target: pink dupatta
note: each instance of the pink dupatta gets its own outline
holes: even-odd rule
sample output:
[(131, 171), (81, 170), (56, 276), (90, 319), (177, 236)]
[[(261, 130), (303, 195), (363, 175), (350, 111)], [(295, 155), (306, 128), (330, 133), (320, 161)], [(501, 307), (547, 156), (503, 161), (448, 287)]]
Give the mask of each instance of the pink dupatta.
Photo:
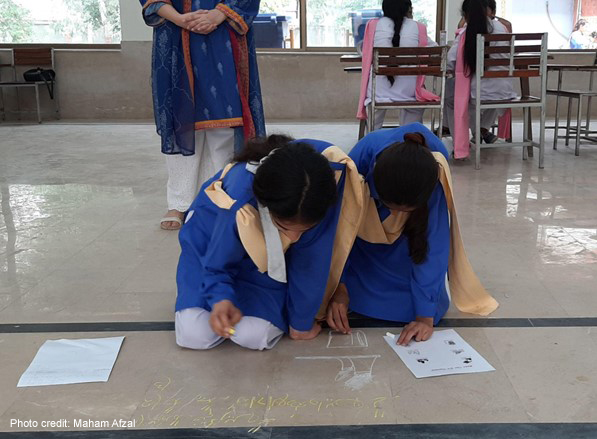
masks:
[[(467, 158), (470, 152), (469, 125), (469, 102), (471, 95), (471, 83), (472, 77), (465, 72), (464, 59), (464, 50), (466, 35), (465, 27), (456, 38), (460, 38), (457, 56), (455, 75), (454, 114), (454, 131), (453, 135), (454, 143), (454, 157), (457, 159)], [(506, 139), (511, 138), (511, 132), (512, 110), (508, 109), (499, 119), (498, 126), (498, 137)], [(481, 93), (481, 89), (476, 92)]]
[[(372, 63), (374, 41), (375, 33), (379, 19), (369, 20), (366, 27), (363, 41), (362, 56), (362, 72), (360, 93), (357, 116), (358, 119), (367, 119), (367, 114), (365, 104), (369, 82)], [(415, 92), (416, 100), (420, 102), (434, 102), (439, 101), (439, 97), (431, 92), (425, 89), (425, 75), (418, 75)], [(427, 29), (423, 24), (417, 22), (419, 33), (419, 47), (427, 47), (428, 42)]]

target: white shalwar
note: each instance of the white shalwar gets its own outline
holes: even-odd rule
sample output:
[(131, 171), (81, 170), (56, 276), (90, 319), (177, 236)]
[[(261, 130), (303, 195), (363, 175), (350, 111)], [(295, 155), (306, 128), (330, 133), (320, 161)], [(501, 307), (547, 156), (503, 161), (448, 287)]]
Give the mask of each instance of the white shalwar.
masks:
[[(481, 100), (508, 100), (517, 98), (519, 95), (514, 89), (514, 83), (512, 79), (491, 78), (491, 79), (481, 79)], [(445, 100), (446, 110), (444, 113), (444, 126), (450, 127), (450, 132), (454, 133), (454, 102), (455, 82), (454, 78), (446, 81), (446, 96)], [(490, 129), (495, 122), (498, 116), (500, 116), (506, 111), (503, 109), (490, 109), (481, 111), (481, 128)], [(469, 125), (472, 131), (475, 132), (475, 108), (474, 101), (477, 95), (476, 84), (476, 74), (471, 77), (471, 99), (469, 105)], [(460, 38), (456, 38), (455, 42), (448, 53), (448, 71), (455, 71)], [(504, 34), (508, 32), (505, 26), (500, 22), (496, 20), (490, 20), (489, 25), (490, 34)], [(508, 58), (510, 54), (491, 54), (490, 58)], [(506, 66), (491, 67), (491, 70), (508, 70)], [(492, 42), (490, 46), (501, 45), (508, 45), (508, 42)]]
[[(416, 101), (415, 95), (417, 76), (399, 76), (395, 77), (393, 86), (386, 76), (376, 76), (376, 93), (375, 97), (377, 103), (384, 103), (408, 101)], [(393, 47), (392, 41), (395, 29), (394, 22), (391, 18), (383, 17), (379, 21), (376, 30), (374, 40), (374, 47)], [(416, 21), (411, 19), (405, 18), (400, 31), (400, 47), (419, 47), (419, 29)], [(415, 122), (422, 122), (424, 110), (418, 109), (404, 109), (400, 111), (400, 125), (404, 125)], [(382, 109), (375, 112), (375, 131), (382, 127), (386, 112), (387, 111)], [(365, 105), (367, 105), (371, 102), (372, 82), (370, 78)], [(436, 42), (429, 38), (427, 47), (433, 47), (438, 46)]]
[[(209, 323), (211, 313), (203, 308), (196, 307), (177, 311), (175, 315), (175, 325), (176, 341), (178, 345), (185, 348), (201, 350), (210, 349), (217, 346), (223, 342), (225, 338), (218, 336), (212, 329)], [(244, 316), (235, 327), (235, 333), (231, 336), (230, 340), (239, 345), (246, 348), (256, 350), (272, 349), (283, 336), (283, 332), (278, 328), (268, 321), (257, 317)]]
[(201, 185), (232, 160), (234, 148), (234, 129), (230, 128), (212, 129), (195, 131), (195, 154), (191, 156), (175, 155), (166, 155), (168, 173), (167, 194), (168, 210), (176, 210), (180, 212), (186, 212), (195, 198)]

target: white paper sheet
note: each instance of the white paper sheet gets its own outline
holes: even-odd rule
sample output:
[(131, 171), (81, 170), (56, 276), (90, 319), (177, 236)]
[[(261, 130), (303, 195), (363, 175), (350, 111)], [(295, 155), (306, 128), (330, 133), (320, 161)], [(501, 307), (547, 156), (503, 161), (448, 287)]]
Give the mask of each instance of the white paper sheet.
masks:
[(112, 337), (110, 338), (84, 339), (70, 340), (66, 339), (54, 340), (48, 340), (41, 347), (30, 365), (20, 378), (17, 387), (25, 387), (108, 381), (111, 372), (125, 337)]
[(487, 372), (496, 370), (488, 362), (453, 330), (434, 331), (432, 336), (428, 341), (422, 342), (411, 341), (408, 346), (400, 346), (396, 344), (399, 336), (388, 333), (383, 337), (386, 341), (410, 370), (416, 378), (422, 378), (448, 375)]

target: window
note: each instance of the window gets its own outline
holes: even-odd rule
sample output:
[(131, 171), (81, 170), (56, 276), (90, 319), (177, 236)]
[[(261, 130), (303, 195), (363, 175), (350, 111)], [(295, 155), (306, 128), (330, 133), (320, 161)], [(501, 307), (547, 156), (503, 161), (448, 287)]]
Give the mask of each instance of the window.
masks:
[(597, 1), (591, 0), (497, 0), (497, 15), (505, 18), (512, 22), (514, 32), (548, 32), (549, 49), (597, 49)]
[[(309, 47), (355, 47), (363, 38), (365, 27), (368, 21), (382, 16), (382, 0), (305, 0), (307, 4), (307, 43)], [(437, 15), (437, 0), (412, 0), (414, 19), (427, 25), (430, 35), (435, 35)]]
[(300, 21), (300, 0), (262, 0), (260, 4), (260, 12), (253, 22), (253, 26), (257, 48), (280, 48), (295, 49), (301, 47)]
[(0, 43), (62, 43), (105, 44), (120, 43), (121, 39), (120, 26), (120, 11), (119, 0), (0, 0)]

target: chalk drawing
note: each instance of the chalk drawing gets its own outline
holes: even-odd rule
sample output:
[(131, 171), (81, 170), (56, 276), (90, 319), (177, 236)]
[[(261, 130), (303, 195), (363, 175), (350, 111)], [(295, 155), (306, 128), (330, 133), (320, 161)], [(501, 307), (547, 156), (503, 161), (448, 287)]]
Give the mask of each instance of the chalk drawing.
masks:
[(352, 348), (357, 347), (366, 348), (368, 347), (368, 343), (366, 335), (363, 331), (359, 330), (355, 330), (350, 334), (343, 334), (329, 330), (328, 337), (327, 349), (344, 348)]
[(343, 382), (346, 387), (352, 390), (359, 390), (373, 381), (373, 376), (372, 372), (374, 363), (382, 355), (358, 355), (356, 356), (324, 356), (302, 357), (295, 357), (296, 360), (335, 360), (339, 361), (341, 367), (335, 378), (335, 382)]

